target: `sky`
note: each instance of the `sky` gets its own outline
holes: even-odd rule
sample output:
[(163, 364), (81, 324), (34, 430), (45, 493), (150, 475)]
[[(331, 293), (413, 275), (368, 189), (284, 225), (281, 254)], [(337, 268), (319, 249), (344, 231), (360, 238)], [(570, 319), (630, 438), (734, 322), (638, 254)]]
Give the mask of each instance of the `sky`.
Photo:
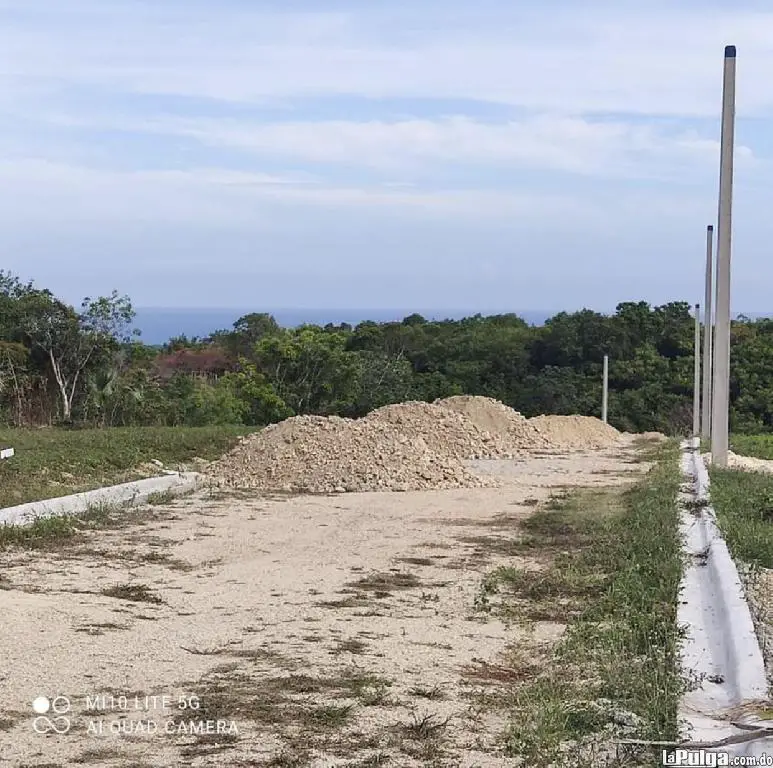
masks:
[(756, 2), (634, 0), (482, 0), (473, 4), (459, 0), (218, 0), (0, 0), (0, 268), (34, 280), (71, 302), (117, 289), (140, 307), (368, 308), (419, 307), (528, 310), (612, 309), (622, 300), (702, 302), (706, 225), (716, 223), (724, 46), (737, 45), (737, 109), (733, 214), (733, 313), (773, 311), (773, 221), (770, 192), (773, 182), (773, 11)]

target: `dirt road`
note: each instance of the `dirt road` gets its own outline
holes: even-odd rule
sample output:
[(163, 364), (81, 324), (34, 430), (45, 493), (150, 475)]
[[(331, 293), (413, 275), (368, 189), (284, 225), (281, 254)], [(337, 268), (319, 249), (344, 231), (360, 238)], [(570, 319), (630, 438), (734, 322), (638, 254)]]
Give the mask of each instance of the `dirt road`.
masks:
[[(508, 648), (549, 642), (560, 636), (562, 625), (546, 622), (506, 625), (481, 609), (480, 586), (485, 574), (500, 564), (531, 566), (528, 558), (507, 556), (507, 542), (518, 537), (518, 523), (558, 488), (625, 483), (647, 466), (632, 462), (632, 443), (611, 451), (474, 464), (478, 471), (496, 472), (505, 480), (503, 488), (276, 498), (201, 495), (123, 515), (123, 523), (90, 533), (86, 541), (58, 545), (43, 552), (3, 552), (0, 580), (0, 764), (12, 766), (339, 766), (446, 766), (491, 768), (518, 764), (501, 753), (499, 740), (506, 722), (481, 704), (480, 694), (496, 686), (496, 664)], [(61, 715), (49, 709), (33, 728), (32, 700), (45, 695)]]

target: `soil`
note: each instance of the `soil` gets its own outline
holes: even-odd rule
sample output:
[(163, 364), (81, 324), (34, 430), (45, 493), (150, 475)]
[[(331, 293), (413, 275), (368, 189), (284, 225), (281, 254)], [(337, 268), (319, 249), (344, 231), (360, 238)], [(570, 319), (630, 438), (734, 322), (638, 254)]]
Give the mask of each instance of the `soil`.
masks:
[[(59, 544), (44, 552), (2, 552), (0, 607), (6, 629), (0, 637), (0, 764), (11, 766), (229, 766), (340, 766), (377, 765), (499, 768), (519, 764), (501, 753), (499, 740), (506, 723), (498, 713), (475, 706), (473, 694), (497, 690), (464, 672), (474, 665), (497, 665), (506, 653), (556, 641), (564, 627), (551, 621), (509, 626), (474, 607), (483, 577), (494, 567), (522, 562), (503, 555), (496, 542), (517, 534), (519, 523), (557, 489), (627, 482), (647, 466), (631, 462), (634, 441), (625, 438), (611, 449), (465, 463), (469, 476), (495, 478), (498, 487), (269, 497), (240, 491), (214, 497), (205, 493), (128, 514), (123, 525), (93, 532), (80, 544)], [(66, 734), (34, 732), (31, 702), (40, 695), (68, 697), (70, 728)], [(207, 735), (180, 732), (201, 720), (221, 721), (223, 733)], [(157, 733), (128, 733), (129, 723), (156, 723)], [(107, 709), (89, 709), (100, 693), (107, 695)], [(311, 422), (296, 422), (289, 430), (299, 437)], [(177, 702), (200, 704), (200, 709), (177, 711)]]

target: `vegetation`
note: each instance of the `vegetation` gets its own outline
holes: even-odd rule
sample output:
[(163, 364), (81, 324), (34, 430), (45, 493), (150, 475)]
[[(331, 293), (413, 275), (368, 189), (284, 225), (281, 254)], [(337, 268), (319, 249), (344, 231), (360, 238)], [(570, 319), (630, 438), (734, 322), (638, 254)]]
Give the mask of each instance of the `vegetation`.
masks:
[(730, 447), (738, 455), (754, 457), (767, 460), (773, 460), (773, 435), (769, 434), (733, 434), (730, 439)]
[(755, 567), (773, 568), (773, 475), (760, 472), (741, 471), (729, 469), (711, 468), (710, 472), (712, 504), (717, 514), (722, 531), (732, 555), (736, 560)]
[[(295, 414), (334, 414), (356, 417), (387, 403), (411, 399), (428, 400), (460, 393), (493, 396), (529, 416), (539, 413), (576, 413), (599, 415), (603, 355), (610, 355), (609, 421), (622, 430), (679, 433), (689, 430), (691, 409), (693, 324), (688, 303), (676, 302), (655, 308), (643, 302), (621, 303), (611, 317), (587, 310), (557, 314), (541, 327), (531, 327), (514, 314), (430, 322), (415, 313), (401, 322), (280, 328), (269, 314), (254, 313), (240, 318), (230, 330), (214, 331), (208, 339), (173, 339), (159, 348), (143, 345), (132, 328), (134, 313), (129, 298), (118, 294), (85, 300), (79, 310), (8, 273), (0, 272), (0, 423), (18, 427), (61, 424), (85, 426), (199, 426), (233, 424), (261, 426)], [(773, 392), (767, 375), (773, 356), (773, 321), (741, 319), (732, 326), (732, 427), (735, 432), (764, 432), (773, 429)]]
[(56, 430), (52, 429), (0, 428), (0, 444), (7, 443), (17, 448), (13, 459), (0, 461), (0, 508), (79, 492), (140, 478), (141, 465), (155, 459), (168, 467), (186, 463), (197, 457), (208, 460), (218, 457), (236, 442), (238, 435), (248, 432), (245, 428), (215, 426), (177, 430), (167, 427)]
[(543, 569), (499, 568), (485, 580), (477, 607), (492, 610), (494, 594), (498, 599), (497, 609), (507, 619), (525, 622), (546, 620), (569, 624), (566, 632), (554, 647), (514, 648), (509, 665), (498, 670), (499, 679), (511, 682), (503, 703), (511, 717), (505, 743), (509, 754), (522, 756), (530, 765), (659, 765), (654, 753), (622, 754), (608, 762), (611, 736), (671, 741), (677, 738), (677, 705), (683, 689), (678, 652), (680, 637), (676, 616), (682, 561), (678, 523), (677, 497), (681, 480), (675, 442), (668, 443), (652, 457), (656, 461), (646, 476), (633, 487), (577, 491), (554, 500), (527, 520), (520, 543), (524, 551), (550, 558)]

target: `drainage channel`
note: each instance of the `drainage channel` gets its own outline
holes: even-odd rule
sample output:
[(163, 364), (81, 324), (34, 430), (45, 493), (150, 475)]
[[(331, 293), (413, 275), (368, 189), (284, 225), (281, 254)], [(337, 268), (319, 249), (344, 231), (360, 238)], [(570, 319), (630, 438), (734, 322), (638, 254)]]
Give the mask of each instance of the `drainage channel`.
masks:
[(712, 752), (724, 752), (731, 756), (759, 757), (760, 762), (723, 763), (773, 765), (773, 730), (763, 730), (772, 723), (759, 715), (762, 703), (769, 706), (767, 682), (763, 657), (738, 572), (719, 529), (709, 494), (709, 474), (700, 452), (699, 439), (682, 443), (681, 468), (686, 481), (682, 495), (681, 529), (687, 561), (683, 577), (677, 620), (686, 631), (682, 646), (682, 668), (691, 684), (680, 705), (679, 718), (682, 725), (681, 737), (696, 748), (703, 746)]

